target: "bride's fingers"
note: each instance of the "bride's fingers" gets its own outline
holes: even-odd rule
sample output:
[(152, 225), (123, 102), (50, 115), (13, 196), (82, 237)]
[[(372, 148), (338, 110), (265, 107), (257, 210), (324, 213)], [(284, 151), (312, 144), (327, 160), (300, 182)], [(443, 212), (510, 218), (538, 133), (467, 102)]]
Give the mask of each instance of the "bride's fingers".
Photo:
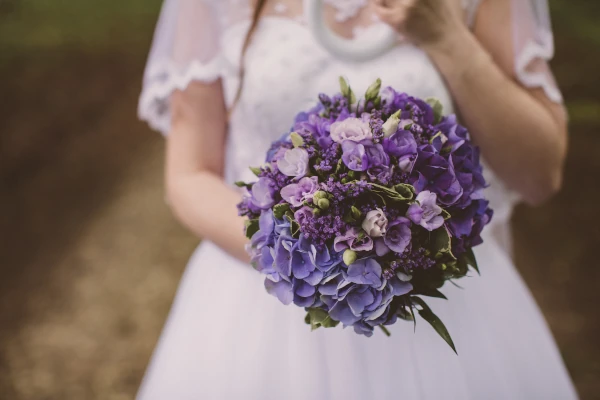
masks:
[(394, 27), (398, 27), (403, 24), (406, 18), (407, 10), (403, 8), (398, 8), (392, 9), (385, 7), (375, 5), (374, 10), (378, 17), (384, 22)]

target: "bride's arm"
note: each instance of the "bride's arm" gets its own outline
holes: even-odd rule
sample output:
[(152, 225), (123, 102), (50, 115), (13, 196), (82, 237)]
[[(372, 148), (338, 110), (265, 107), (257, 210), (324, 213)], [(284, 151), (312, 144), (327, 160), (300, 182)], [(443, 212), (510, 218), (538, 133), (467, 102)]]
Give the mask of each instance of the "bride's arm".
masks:
[[(445, 78), (465, 124), (473, 134), (487, 161), (498, 176), (521, 194), (525, 201), (531, 204), (538, 204), (554, 194), (561, 186), (563, 167), (567, 146), (567, 118), (563, 105), (550, 101), (541, 89), (526, 89), (515, 81), (513, 74), (514, 57), (511, 38), (512, 32), (510, 2), (506, 0), (485, 0), (480, 6), (474, 35), (465, 27), (457, 13), (452, 12), (444, 0), (416, 0), (415, 10), (404, 10), (404, 15), (394, 14), (403, 18), (392, 22), (406, 31), (412, 31), (412, 37), (429, 55)], [(415, 32), (424, 30), (422, 26), (435, 26), (436, 32)], [(388, 19), (392, 17), (391, 8), (387, 8)], [(432, 4), (437, 12), (431, 11)], [(424, 10), (416, 9), (420, 5)]]
[(190, 84), (185, 91), (174, 92), (171, 99), (171, 129), (168, 136), (166, 163), (166, 187), (169, 204), (180, 221), (199, 236), (210, 240), (237, 258), (247, 261), (248, 257), (244, 250), (243, 219), (237, 216), (236, 204), (240, 201), (240, 193), (225, 184), (222, 177), (224, 163), (226, 127), (227, 121), (221, 81), (209, 84), (195, 82)]

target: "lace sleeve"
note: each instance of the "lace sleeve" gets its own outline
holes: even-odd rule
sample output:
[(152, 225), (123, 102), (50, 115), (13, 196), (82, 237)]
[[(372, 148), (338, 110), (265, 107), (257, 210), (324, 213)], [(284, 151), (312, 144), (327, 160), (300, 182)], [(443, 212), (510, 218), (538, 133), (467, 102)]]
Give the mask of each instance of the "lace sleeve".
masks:
[(170, 96), (173, 91), (185, 89), (190, 82), (196, 80), (206, 82), (212, 82), (219, 78), (221, 69), (220, 40), (221, 22), (217, 7), (220, 0), (165, 0), (161, 12), (156, 29), (151, 50), (146, 67), (138, 109), (139, 118), (147, 122), (153, 128), (166, 134), (170, 126)]
[[(525, 86), (531, 88), (542, 88), (549, 99), (558, 103), (562, 102), (562, 96), (548, 64), (554, 54), (554, 41), (549, 12), (548, 0), (507, 0), (511, 5), (513, 39), (514, 59), (514, 72), (517, 79)], [(466, 0), (470, 2), (467, 15), (470, 23), (474, 22), (479, 4), (487, 0)]]

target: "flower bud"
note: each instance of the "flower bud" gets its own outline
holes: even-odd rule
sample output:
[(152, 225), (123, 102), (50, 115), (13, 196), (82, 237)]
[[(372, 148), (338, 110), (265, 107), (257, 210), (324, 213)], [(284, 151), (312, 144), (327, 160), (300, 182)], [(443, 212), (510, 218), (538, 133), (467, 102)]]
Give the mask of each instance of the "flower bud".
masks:
[(304, 141), (302, 137), (296, 132), (292, 132), (290, 135), (290, 138), (292, 143), (294, 147), (299, 147), (303, 145), (304, 143)]
[(318, 205), (318, 201), (321, 199), (327, 199), (328, 197), (327, 193), (323, 191), (318, 191), (314, 193), (313, 198), (313, 202)]
[(390, 116), (387, 121), (383, 124), (382, 128), (383, 128), (384, 137), (388, 137), (394, 134), (398, 130), (398, 126), (400, 122), (400, 118), (401, 110), (398, 110), (398, 111)]
[(379, 94), (381, 87), (382, 83), (381, 79), (378, 78), (367, 90), (365, 96), (366, 101), (372, 100), (379, 96)]
[(321, 210), (318, 208), (314, 208), (312, 211), (314, 216), (316, 217), (320, 215), (321, 214)]
[(357, 255), (355, 251), (348, 249), (344, 252), (343, 256), (343, 260), (345, 264), (349, 266), (350, 265), (354, 263), (357, 259)]
[(318, 200), (317, 205), (320, 209), (325, 210), (326, 210), (329, 208), (330, 204), (329, 200), (325, 198), (322, 198)]

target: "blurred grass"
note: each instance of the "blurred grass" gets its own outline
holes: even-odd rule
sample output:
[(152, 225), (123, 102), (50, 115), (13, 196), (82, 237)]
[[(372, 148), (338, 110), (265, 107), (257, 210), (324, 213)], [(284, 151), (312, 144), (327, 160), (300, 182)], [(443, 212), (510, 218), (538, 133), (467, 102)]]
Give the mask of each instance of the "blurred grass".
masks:
[(149, 28), (156, 22), (156, 16), (162, 0), (83, 0), (79, 1), (67, 0), (0, 0), (0, 48), (26, 50), (34, 48), (51, 48), (59, 46), (87, 47), (106, 49), (118, 46), (127, 46), (147, 42)]

